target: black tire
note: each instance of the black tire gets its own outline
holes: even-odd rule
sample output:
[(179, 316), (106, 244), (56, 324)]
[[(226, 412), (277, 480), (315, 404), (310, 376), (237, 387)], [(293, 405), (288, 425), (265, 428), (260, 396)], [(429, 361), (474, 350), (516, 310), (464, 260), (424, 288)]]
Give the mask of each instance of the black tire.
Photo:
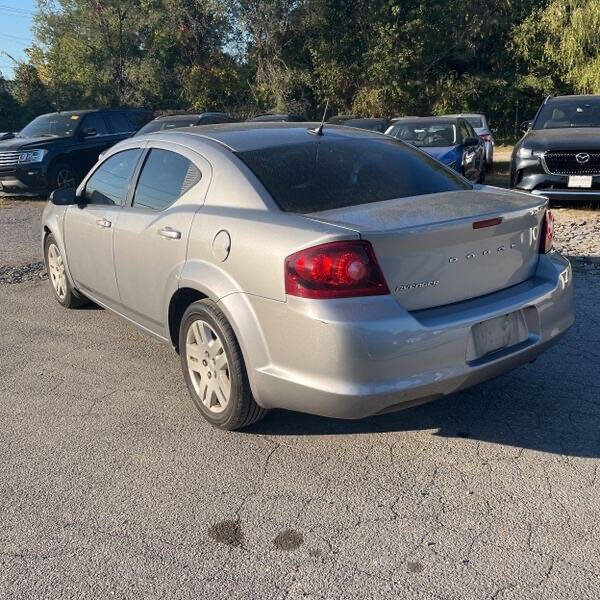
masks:
[(44, 254), (45, 264), (48, 275), (48, 279), (54, 296), (58, 303), (67, 308), (76, 308), (87, 303), (89, 301), (76, 290), (72, 286), (66, 274), (64, 278), (64, 295), (59, 294), (53, 282), (53, 277), (49, 263), (49, 251), (51, 246), (54, 246), (58, 251), (64, 263), (64, 258), (57, 242), (52, 233), (46, 236), (44, 244)]
[[(71, 187), (76, 188), (80, 179), (76, 169), (67, 163), (59, 162), (52, 165), (48, 173), (48, 192), (50, 193), (57, 189)], [(68, 179), (69, 184), (66, 183)]]
[[(185, 380), (192, 399), (197, 409), (208, 422), (219, 428), (227, 430), (238, 430), (258, 421), (264, 417), (268, 411), (259, 406), (253, 398), (242, 353), (233, 330), (227, 319), (220, 309), (211, 300), (205, 299), (191, 304), (185, 312), (182, 319), (179, 334), (179, 348), (182, 368)], [(205, 406), (195, 388), (188, 369), (187, 346), (186, 342), (189, 330), (193, 323), (199, 320), (208, 323), (220, 340), (227, 358), (230, 384), (230, 396), (222, 413), (214, 413)]]

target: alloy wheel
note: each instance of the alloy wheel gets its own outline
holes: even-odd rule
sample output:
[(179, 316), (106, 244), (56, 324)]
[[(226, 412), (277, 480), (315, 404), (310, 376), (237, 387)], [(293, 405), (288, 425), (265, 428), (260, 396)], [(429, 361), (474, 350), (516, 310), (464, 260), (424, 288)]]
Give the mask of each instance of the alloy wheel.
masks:
[(66, 298), (67, 290), (67, 283), (64, 263), (59, 248), (53, 243), (51, 243), (48, 248), (48, 269), (51, 282), (58, 297), (62, 301)]
[(229, 402), (231, 394), (231, 382), (228, 358), (223, 343), (212, 326), (201, 318), (192, 322), (187, 332), (186, 341), (186, 359), (189, 375), (195, 391), (203, 405), (211, 412), (216, 414), (221, 413), (225, 410)]
[(75, 178), (74, 174), (70, 169), (66, 168), (62, 168), (57, 172), (56, 179), (57, 188), (59, 189), (75, 187)]

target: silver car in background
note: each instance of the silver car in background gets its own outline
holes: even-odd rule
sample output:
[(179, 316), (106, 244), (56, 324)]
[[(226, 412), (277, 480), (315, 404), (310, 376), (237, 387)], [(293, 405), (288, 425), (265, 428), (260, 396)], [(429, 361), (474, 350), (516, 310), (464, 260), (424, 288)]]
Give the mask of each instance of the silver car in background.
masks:
[(457, 117), (461, 117), (467, 120), (471, 125), (475, 131), (484, 141), (486, 153), (486, 164), (488, 169), (493, 168), (493, 158), (495, 142), (488, 123), (486, 115), (474, 113), (459, 113), (461, 114), (447, 115), (445, 116)]
[(302, 123), (239, 123), (156, 133), (129, 139), (111, 147), (76, 189), (55, 191), (43, 214), (43, 245), (53, 293), (62, 306), (72, 307), (91, 299), (177, 349), (190, 394), (199, 411), (212, 424), (227, 429), (239, 429), (261, 418), (268, 409), (281, 408), (333, 417), (354, 418), (383, 413), (444, 396), (532, 361), (563, 335), (573, 322), (571, 269), (568, 261), (552, 250), (552, 218), (545, 199), (521, 193), (474, 185), (413, 147), (367, 130)]

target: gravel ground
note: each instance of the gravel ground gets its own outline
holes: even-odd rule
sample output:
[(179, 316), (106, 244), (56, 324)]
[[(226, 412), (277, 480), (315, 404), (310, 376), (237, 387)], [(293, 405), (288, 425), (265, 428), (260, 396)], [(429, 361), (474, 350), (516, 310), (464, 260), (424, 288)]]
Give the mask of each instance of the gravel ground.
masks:
[[(0, 287), (0, 498), (0, 599), (116, 598), (298, 599), (337, 598), (597, 600), (600, 596), (600, 382), (598, 374), (600, 331), (600, 271), (581, 269), (575, 272), (576, 324), (560, 343), (533, 363), (500, 378), (436, 402), (398, 413), (351, 423), (277, 411), (244, 433), (225, 433), (208, 426), (194, 411), (181, 376), (178, 357), (166, 346), (146, 336), (108, 312), (95, 308), (67, 311), (55, 302), (46, 282), (36, 280)], [(12, 268), (41, 261), (38, 233), (41, 204), (25, 202), (0, 206), (0, 266)]]

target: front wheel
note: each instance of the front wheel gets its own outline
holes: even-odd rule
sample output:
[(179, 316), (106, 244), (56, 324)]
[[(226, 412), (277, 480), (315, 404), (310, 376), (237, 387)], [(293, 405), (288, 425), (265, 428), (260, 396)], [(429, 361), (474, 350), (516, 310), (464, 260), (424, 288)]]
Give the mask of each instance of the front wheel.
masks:
[(55, 297), (60, 304), (67, 308), (75, 308), (86, 303), (86, 299), (73, 288), (68, 279), (65, 268), (65, 262), (55, 237), (50, 233), (46, 238), (44, 248), (45, 262), (49, 280)]
[(257, 404), (252, 395), (242, 354), (233, 330), (225, 316), (211, 300), (202, 300), (191, 304), (184, 314), (179, 335), (179, 346), (183, 372), (192, 399), (198, 410), (207, 421), (220, 428), (228, 430), (241, 429), (263, 418), (267, 411)]

